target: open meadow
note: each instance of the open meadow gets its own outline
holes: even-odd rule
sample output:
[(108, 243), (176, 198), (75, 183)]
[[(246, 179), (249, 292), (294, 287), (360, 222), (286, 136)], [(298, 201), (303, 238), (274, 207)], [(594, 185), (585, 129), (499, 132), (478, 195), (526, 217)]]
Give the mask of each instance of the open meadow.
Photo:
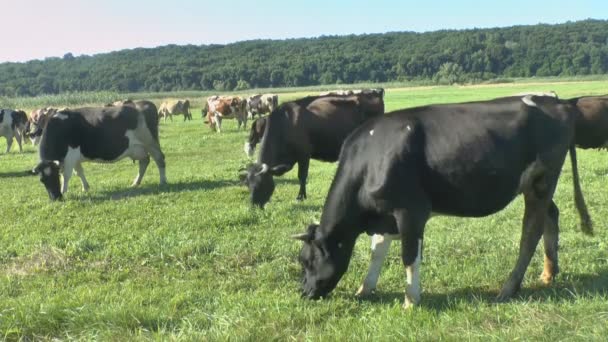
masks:
[[(204, 96), (190, 97), (194, 121), (183, 122), (182, 115), (160, 125), (160, 142), (166, 156), (168, 185), (159, 187), (158, 170), (152, 162), (140, 188), (129, 188), (138, 168), (129, 159), (113, 164), (83, 164), (92, 190), (84, 194), (77, 176), (72, 178), (65, 202), (51, 203), (39, 178), (28, 173), (38, 160), (37, 150), (28, 143), (20, 155), (17, 145), (5, 156), (5, 140), (0, 137), (0, 327), (0, 340), (244, 340), (516, 340), (558, 340), (605, 341), (608, 335), (608, 157), (607, 151), (578, 150), (581, 183), (595, 226), (594, 237), (581, 234), (573, 198), (571, 168), (567, 158), (554, 199), (560, 211), (560, 272), (553, 287), (544, 288), (538, 278), (542, 270), (543, 254), (539, 245), (526, 275), (521, 293), (508, 303), (496, 304), (493, 300), (516, 261), (524, 206), (521, 197), (496, 215), (478, 219), (435, 217), (427, 224), (421, 275), (423, 289), (421, 306), (409, 311), (402, 310), (405, 274), (399, 253), (400, 243), (394, 243), (385, 264), (374, 296), (358, 300), (354, 295), (367, 271), (370, 239), (363, 234), (359, 239), (348, 271), (329, 298), (315, 302), (299, 298), (300, 266), (296, 259), (302, 244), (289, 236), (303, 231), (310, 222), (318, 221), (337, 164), (311, 161), (307, 201), (297, 202), (298, 183), (295, 169), (276, 179), (277, 188), (265, 210), (254, 209), (249, 205), (248, 190), (238, 182), (238, 170), (251, 161), (242, 150), (248, 132), (237, 131), (235, 120), (226, 120), (222, 134), (213, 133), (201, 120), (200, 109)], [(561, 98), (608, 93), (608, 79), (591, 81), (538, 83), (528, 82), (490, 85), (388, 88), (385, 99), (387, 111), (420, 105), (490, 99), (526, 91), (556, 91)], [(118, 94), (105, 93), (66, 98), (1, 99), (0, 107), (15, 106), (29, 110), (47, 105), (103, 104)], [(319, 92), (305, 89), (279, 90), (280, 102)], [(128, 94), (123, 96), (153, 98), (157, 105), (161, 100), (151, 95)], [(163, 94), (176, 99), (188, 94)]]

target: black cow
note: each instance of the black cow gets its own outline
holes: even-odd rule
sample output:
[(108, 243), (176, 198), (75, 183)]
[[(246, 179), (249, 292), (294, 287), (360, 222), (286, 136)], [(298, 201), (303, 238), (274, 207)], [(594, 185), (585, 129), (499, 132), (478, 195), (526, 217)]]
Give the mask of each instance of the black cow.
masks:
[(279, 176), (290, 170), (297, 161), (298, 165), (298, 176), (300, 184), (300, 189), (297, 199), (302, 200), (306, 198), (306, 181), (308, 174), (309, 162), (311, 158), (319, 160), (332, 162), (337, 160), (344, 139), (357, 127), (370, 118), (384, 115), (384, 104), (382, 94), (376, 92), (349, 96), (336, 96), (308, 97), (292, 102), (284, 103), (272, 112), (266, 119), (266, 126), (258, 159), (258, 163), (249, 165), (247, 171), (241, 174), (241, 178), (246, 182), (250, 189), (252, 204), (262, 207), (268, 202), (274, 190), (273, 176)]
[(245, 153), (250, 157), (254, 156), (255, 149), (258, 143), (262, 140), (266, 125), (266, 117), (259, 117), (261, 118), (255, 119), (251, 127), (250, 133), (248, 139), (245, 143), (244, 148)]
[[(573, 142), (575, 117), (580, 114), (577, 108), (568, 102), (549, 97), (526, 96), (503, 98), (485, 102), (427, 106), (397, 111), (367, 122), (354, 131), (344, 143), (337, 170), (324, 206), (320, 224), (309, 226), (307, 232), (293, 237), (305, 241), (299, 258), (304, 270), (302, 296), (319, 299), (331, 292), (347, 269), (357, 237), (361, 233), (398, 236), (402, 243), (402, 260), (406, 269), (407, 283), (404, 307), (419, 303), (421, 289), (419, 275), (424, 228), (427, 221), (433, 214), (466, 217), (481, 217), (500, 211), (522, 192), (526, 202), (519, 256), (513, 271), (497, 298), (505, 301), (519, 290), (525, 272), (541, 236), (544, 240), (545, 262), (542, 279), (549, 284), (558, 272), (558, 209), (552, 199), (566, 154), (569, 149), (574, 162), (576, 157)], [(369, 294), (375, 287), (382, 260), (388, 249), (389, 239), (376, 239), (369, 273), (358, 294)]]
[[(40, 180), (45, 186), (49, 195), (52, 200), (62, 199), (62, 194), (67, 191), (70, 178), (74, 169), (81, 179), (84, 191), (88, 190), (89, 186), (84, 175), (81, 163), (85, 161), (106, 162), (114, 162), (127, 157), (139, 161), (139, 172), (132, 185), (139, 186), (149, 164), (151, 155), (159, 169), (161, 185), (166, 183), (164, 155), (160, 147), (158, 133), (158, 116), (155, 104), (145, 101), (139, 101), (135, 106), (131, 105), (97, 108), (84, 108), (60, 111), (54, 114), (48, 119), (42, 138), (40, 146), (40, 162), (33, 171), (40, 175)], [(63, 185), (60, 192), (59, 172), (63, 168)]]
[(0, 136), (4, 136), (7, 142), (7, 146), (6, 153), (9, 153), (13, 142), (13, 137), (17, 142), (19, 147), (19, 151), (22, 152), (22, 138), (25, 133), (27, 121), (27, 115), (24, 111), (16, 110), (4, 109), (0, 109)]

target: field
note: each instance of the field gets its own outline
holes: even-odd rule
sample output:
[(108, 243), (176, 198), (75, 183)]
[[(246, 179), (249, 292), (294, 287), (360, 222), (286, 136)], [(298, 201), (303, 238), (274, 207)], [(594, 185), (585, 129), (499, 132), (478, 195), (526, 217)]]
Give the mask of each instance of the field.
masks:
[[(319, 301), (302, 300), (299, 295), (300, 267), (296, 260), (301, 244), (289, 238), (320, 218), (322, 206), (335, 170), (335, 164), (311, 162), (307, 201), (296, 202), (298, 186), (295, 170), (278, 179), (275, 194), (264, 211), (249, 207), (247, 189), (238, 183), (238, 169), (250, 162), (241, 149), (247, 133), (237, 131), (235, 122), (226, 120), (223, 134), (214, 134), (201, 122), (199, 98), (193, 121), (160, 123), (161, 144), (166, 155), (168, 186), (158, 187), (158, 171), (152, 162), (141, 188), (128, 188), (138, 169), (129, 160), (111, 164), (84, 164), (91, 190), (83, 194), (78, 177), (72, 178), (66, 201), (52, 204), (39, 180), (26, 172), (39, 160), (35, 148), (27, 144), (24, 153), (18, 155), (16, 143), (9, 155), (0, 155), (0, 340), (328, 340), (605, 340), (608, 335), (608, 211), (608, 154), (604, 151), (578, 151), (582, 185), (597, 233), (591, 238), (580, 233), (573, 197), (570, 165), (566, 162), (555, 198), (561, 212), (560, 273), (553, 287), (544, 288), (538, 278), (542, 269), (542, 248), (538, 247), (519, 295), (506, 304), (492, 302), (516, 261), (524, 205), (520, 197), (499, 214), (480, 219), (434, 218), (427, 225), (421, 274), (423, 290), (421, 306), (406, 312), (402, 308), (405, 274), (399, 255), (399, 243), (394, 244), (384, 266), (375, 296), (359, 301), (354, 295), (367, 270), (370, 238), (361, 235), (348, 271), (330, 297)], [(608, 93), (608, 79), (582, 82), (512, 83), (502, 85), (389, 88), (386, 94), (386, 111), (419, 105), (485, 99), (533, 90), (555, 90), (563, 99), (579, 95)], [(12, 105), (27, 108), (63, 101), (60, 97), (36, 99), (2, 99), (1, 107)], [(118, 94), (77, 95), (65, 103), (104, 103)], [(282, 90), (281, 101), (306, 95), (310, 90)], [(5, 149), (5, 140), (0, 138), (0, 154)], [(164, 94), (168, 97), (180, 97), (185, 94)]]

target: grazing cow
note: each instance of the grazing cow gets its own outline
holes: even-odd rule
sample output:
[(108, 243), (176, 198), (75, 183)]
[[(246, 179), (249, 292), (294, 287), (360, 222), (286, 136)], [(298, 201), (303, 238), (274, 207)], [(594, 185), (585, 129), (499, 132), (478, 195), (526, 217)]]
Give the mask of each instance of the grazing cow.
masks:
[(608, 95), (602, 96), (589, 96), (579, 97), (567, 100), (576, 105), (582, 115), (577, 119), (575, 129), (575, 142), (577, 146), (584, 149), (595, 148), (608, 148)]
[(549, 97), (526, 96), (502, 98), (490, 101), (443, 105), (432, 105), (397, 111), (364, 123), (345, 140), (337, 170), (325, 202), (320, 224), (310, 225), (305, 233), (293, 236), (304, 242), (299, 259), (303, 267), (302, 295), (309, 298), (324, 297), (333, 290), (347, 269), (356, 239), (360, 233), (375, 234), (372, 259), (368, 275), (357, 294), (368, 295), (375, 287), (381, 265), (393, 237), (402, 241), (401, 253), (407, 276), (404, 307), (416, 305), (420, 299), (420, 268), (424, 226), (433, 214), (466, 217), (481, 217), (500, 211), (522, 192), (525, 200), (525, 211), (518, 261), (498, 296), (498, 300), (507, 300), (519, 290), (525, 272), (541, 236), (544, 240), (545, 262), (541, 280), (549, 284), (558, 272), (558, 209), (552, 199), (568, 149), (574, 162), (576, 156), (573, 144), (575, 116), (580, 115), (577, 108), (568, 102)]
[(263, 114), (267, 113), (271, 113), (274, 109), (278, 107), (278, 95), (274, 94), (259, 94), (248, 97), (246, 101), (246, 108), (248, 115), (248, 119), (253, 119), (257, 115), (261, 116)]
[(311, 158), (324, 161), (333, 162), (337, 160), (344, 139), (359, 125), (370, 118), (383, 115), (384, 111), (383, 96), (379, 93), (363, 93), (358, 95), (344, 96), (308, 97), (292, 102), (284, 103), (272, 112), (266, 119), (266, 126), (257, 163), (249, 165), (246, 172), (240, 174), (241, 178), (249, 187), (251, 194), (251, 202), (255, 205), (262, 207), (268, 202), (274, 190), (273, 176), (280, 176), (293, 168), (294, 164), (298, 162), (298, 177), (300, 184), (300, 188), (297, 199), (302, 200), (306, 198), (306, 182), (308, 175), (309, 162)]
[(249, 136), (248, 141), (245, 142), (244, 150), (246, 154), (250, 157), (252, 157), (255, 151), (256, 146), (262, 139), (265, 130), (266, 124), (266, 117), (262, 117), (255, 120), (252, 125)]
[(242, 125), (245, 130), (246, 128), (247, 121), (246, 108), (246, 101), (240, 97), (236, 96), (212, 96), (207, 99), (206, 107), (207, 111), (205, 123), (209, 124), (211, 129), (219, 133), (221, 132), (221, 128), (222, 120), (236, 118), (238, 124), (239, 131)]
[(184, 114), (184, 121), (188, 120), (192, 120), (192, 116), (190, 112), (190, 104), (189, 100), (174, 100), (172, 101), (166, 101), (162, 103), (159, 109), (158, 114), (163, 117), (165, 122), (168, 116), (172, 120), (172, 115), (177, 115)]
[[(68, 190), (69, 180), (74, 169), (81, 180), (84, 191), (88, 191), (89, 185), (85, 177), (81, 163), (85, 161), (106, 162), (114, 162), (127, 157), (139, 161), (139, 172), (132, 185), (137, 187), (141, 182), (150, 161), (150, 154), (158, 166), (161, 184), (166, 184), (165, 167), (165, 159), (160, 147), (158, 133), (158, 116), (154, 104), (146, 101), (141, 101), (137, 108), (128, 105), (98, 108), (84, 108), (60, 111), (49, 118), (40, 144), (40, 163), (34, 168), (33, 172), (40, 175), (40, 180), (45, 186), (51, 200), (62, 199), (62, 194)], [(60, 192), (59, 169), (63, 168), (63, 185)]]
[(7, 142), (7, 146), (6, 153), (9, 153), (13, 142), (13, 137), (17, 142), (19, 147), (19, 151), (22, 152), (22, 138), (26, 131), (27, 117), (26, 113), (20, 110), (0, 109), (0, 136), (4, 136)]

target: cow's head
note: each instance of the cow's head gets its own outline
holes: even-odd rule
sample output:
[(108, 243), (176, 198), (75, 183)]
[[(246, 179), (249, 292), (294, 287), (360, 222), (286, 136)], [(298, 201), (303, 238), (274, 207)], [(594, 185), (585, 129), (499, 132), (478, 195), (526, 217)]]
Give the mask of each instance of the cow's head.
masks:
[(32, 171), (33, 173), (40, 175), (40, 180), (44, 185), (46, 189), (51, 200), (63, 200), (60, 188), (59, 162), (55, 161), (42, 160)]
[(302, 296), (311, 299), (316, 299), (327, 296), (335, 287), (347, 269), (354, 245), (354, 241), (349, 243), (343, 242), (333, 242), (326, 238), (321, 237), (318, 231), (319, 224), (308, 225), (307, 232), (293, 236), (294, 239), (300, 240), (304, 243), (299, 256), (299, 261), (303, 268), (302, 289)]
[(262, 208), (269, 200), (273, 193), (275, 186), (273, 175), (279, 175), (285, 172), (286, 168), (289, 169), (290, 167), (286, 165), (279, 165), (271, 168), (266, 164), (261, 164), (257, 163), (255, 164), (250, 164), (245, 171), (240, 174), (241, 181), (243, 181), (248, 187), (250, 191), (250, 195), (251, 203)]

